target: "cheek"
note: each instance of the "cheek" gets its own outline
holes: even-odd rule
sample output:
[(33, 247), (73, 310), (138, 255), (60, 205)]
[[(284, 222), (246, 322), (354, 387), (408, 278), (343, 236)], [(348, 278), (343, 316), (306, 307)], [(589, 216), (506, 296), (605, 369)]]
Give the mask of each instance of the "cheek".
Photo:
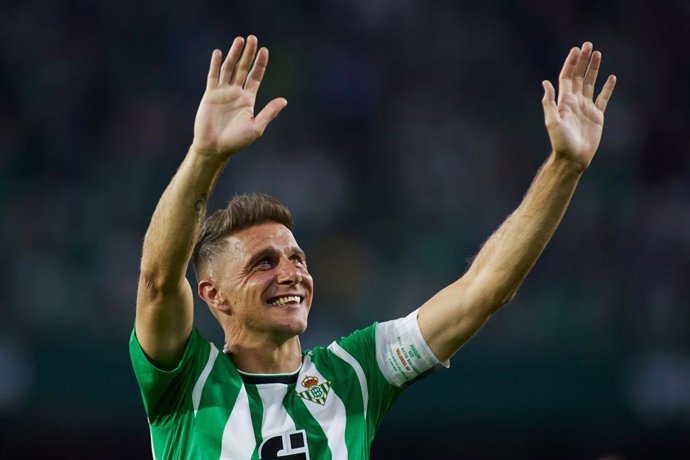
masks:
[(307, 272), (303, 277), (303, 283), (308, 290), (313, 294), (314, 289), (314, 285), (313, 278)]
[(272, 276), (266, 272), (256, 272), (249, 277), (242, 283), (239, 286), (240, 296), (244, 299), (252, 301), (252, 300), (261, 299), (266, 288), (271, 284)]
[(302, 283), (304, 286), (309, 292), (309, 308), (311, 308), (311, 305), (314, 299), (314, 279), (308, 274), (307, 274), (302, 278)]
[(307, 286), (312, 287), (313, 287), (313, 279), (309, 272), (305, 270), (302, 270), (301, 273), (302, 279), (302, 283)]

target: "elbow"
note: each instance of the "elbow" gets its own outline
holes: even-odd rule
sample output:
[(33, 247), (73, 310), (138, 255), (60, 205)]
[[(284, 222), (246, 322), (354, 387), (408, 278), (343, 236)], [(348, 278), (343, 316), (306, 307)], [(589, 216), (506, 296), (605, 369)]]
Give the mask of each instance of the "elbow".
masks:
[(165, 287), (164, 289), (164, 284), (156, 274), (151, 272), (142, 270), (139, 277), (138, 296), (141, 300), (146, 300), (146, 303), (154, 302), (161, 299), (164, 295)]
[(471, 303), (482, 305), (489, 315), (492, 315), (502, 307), (512, 301), (516, 295), (520, 285), (499, 278), (496, 273), (489, 273), (483, 272), (472, 277), (468, 280), (467, 287), (467, 294), (469, 299), (473, 299)]
[(491, 306), (491, 313), (494, 313), (504, 306), (511, 302), (516, 296), (520, 286), (512, 284), (510, 286), (506, 286), (496, 287), (493, 291), (493, 295), (489, 296), (490, 298), (489, 303)]
[(505, 305), (511, 302), (515, 297), (517, 293), (518, 288), (515, 288), (500, 298), (494, 310), (495, 311), (496, 311)]
[(146, 266), (142, 263), (139, 280), (139, 293), (144, 295), (150, 300), (160, 299), (172, 294), (179, 290), (180, 285), (180, 281), (179, 277), (157, 267), (153, 266)]

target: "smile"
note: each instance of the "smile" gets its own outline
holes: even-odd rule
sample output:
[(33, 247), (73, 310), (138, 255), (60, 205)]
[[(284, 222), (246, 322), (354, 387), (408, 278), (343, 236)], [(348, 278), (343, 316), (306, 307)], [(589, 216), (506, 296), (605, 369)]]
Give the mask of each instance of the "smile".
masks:
[(283, 296), (277, 297), (267, 301), (268, 304), (273, 306), (291, 304), (297, 304), (301, 303), (303, 298), (301, 296), (293, 295)]

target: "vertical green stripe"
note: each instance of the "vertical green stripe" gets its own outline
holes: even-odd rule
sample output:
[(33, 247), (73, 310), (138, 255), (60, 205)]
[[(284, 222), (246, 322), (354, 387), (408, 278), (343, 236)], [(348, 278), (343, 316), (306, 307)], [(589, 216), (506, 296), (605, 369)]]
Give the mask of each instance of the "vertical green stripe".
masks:
[(405, 390), (405, 387), (396, 387), (390, 384), (384, 377), (379, 368), (377, 363), (374, 363), (375, 367), (367, 374), (367, 382), (369, 389), (369, 397), (367, 423), (371, 442), (382, 420), (394, 403)]
[(219, 356), (215, 363), (202, 392), (199, 409), (195, 419), (193, 409), (186, 413), (192, 418), (195, 425), (194, 454), (198, 458), (220, 458), (223, 432), (235, 404), (241, 388), (242, 382), (236, 370), (232, 364), (227, 362), (228, 358), (224, 356)]
[(399, 388), (392, 385), (385, 379), (378, 365), (376, 357), (376, 331), (380, 325), (374, 324), (337, 341), (341, 347), (349, 353), (363, 368), (368, 388), (368, 410), (366, 421), (368, 433), (368, 443), (372, 442), (381, 420), (403, 391), (403, 388)]
[(306, 432), (310, 459), (331, 460), (332, 454), (328, 446), (326, 435), (318, 422), (313, 417), (305, 405), (306, 404), (316, 404), (311, 402), (306, 402), (297, 396), (295, 390), (295, 384), (289, 384), (287, 396), (284, 400), (283, 406), (295, 423), (297, 429), (304, 429)]
[(253, 460), (259, 460), (259, 448), (262, 442), (262, 431), (263, 409), (263, 404), (256, 385), (250, 384), (244, 386), (248, 396), (253, 429), (255, 437), (256, 447), (251, 458)]
[(315, 368), (333, 385), (331, 389), (342, 401), (345, 407), (346, 413), (345, 442), (348, 449), (348, 457), (352, 459), (368, 459), (371, 440), (368, 435), (364, 417), (364, 405), (362, 397), (362, 390), (357, 376), (351, 365), (339, 358), (329, 350), (325, 350), (328, 357), (328, 366), (321, 363), (323, 355), (313, 356)]

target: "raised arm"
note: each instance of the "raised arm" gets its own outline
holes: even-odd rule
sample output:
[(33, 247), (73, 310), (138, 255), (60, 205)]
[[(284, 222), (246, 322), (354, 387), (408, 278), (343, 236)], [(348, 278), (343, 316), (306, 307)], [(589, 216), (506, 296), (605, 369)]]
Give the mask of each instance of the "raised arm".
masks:
[(205, 215), (207, 200), (220, 173), (231, 156), (261, 136), (268, 125), (288, 103), (284, 98), (273, 99), (255, 117), (254, 108), (256, 96), (268, 62), (268, 51), (265, 47), (259, 50), (256, 37), (250, 35), (246, 41), (240, 37), (235, 38), (224, 62), (221, 51), (213, 50), (206, 88), (195, 119), (193, 142), (182, 163), (158, 202), (144, 239), (137, 299), (135, 328), (138, 341), (147, 355), (158, 364), (164, 367), (173, 366), (179, 361), (192, 328), (193, 318), (193, 297), (191, 287), (185, 276), (199, 229)]
[(521, 204), (486, 242), (465, 274), (458, 280), (442, 290), (423, 305), (417, 315), (422, 334), (436, 356), (443, 361), (449, 358), (503, 305), (512, 299), (555, 231), (569, 203), (581, 175), (591, 162), (601, 139), (605, 109), (617, 79), (610, 75), (597, 99), (593, 100), (594, 87), (601, 60), (601, 52), (592, 50), (592, 44), (586, 41), (581, 48), (574, 47), (567, 56), (559, 78), (559, 95), (556, 103), (554, 86), (548, 81), (543, 82), (544, 96), (542, 101), (546, 125), (552, 148), (551, 154), (539, 171)]

